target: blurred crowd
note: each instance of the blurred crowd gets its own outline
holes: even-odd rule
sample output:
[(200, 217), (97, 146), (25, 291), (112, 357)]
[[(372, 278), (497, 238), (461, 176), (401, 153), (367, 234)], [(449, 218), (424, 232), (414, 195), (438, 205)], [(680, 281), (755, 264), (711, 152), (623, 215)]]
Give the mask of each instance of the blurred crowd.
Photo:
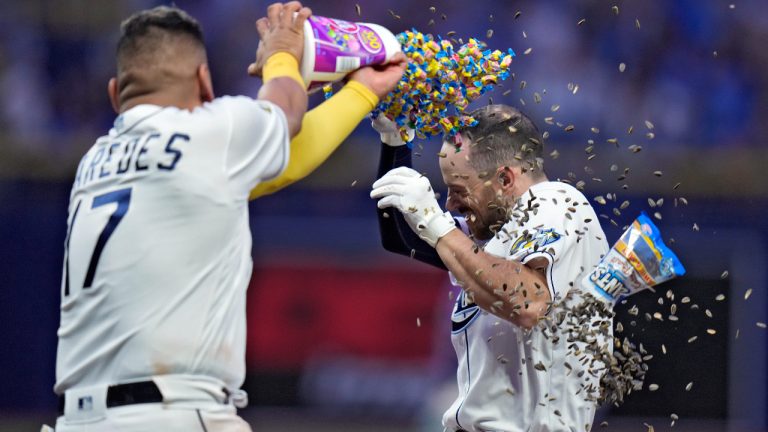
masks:
[[(760, 0), (660, 0), (601, 2), (538, 1), (502, 2), (488, 0), (469, 2), (434, 2), (434, 13), (430, 2), (351, 0), (335, 2), (306, 2), (318, 15), (381, 23), (396, 32), (411, 28), (460, 39), (481, 38), (493, 48), (513, 48), (518, 55), (512, 68), (516, 79), (491, 94), (496, 100), (520, 106), (541, 123), (548, 117), (561, 126), (552, 128), (552, 137), (585, 138), (593, 127), (618, 136), (632, 126), (640, 134), (648, 133), (643, 121), (652, 121), (656, 138), (674, 150), (704, 146), (753, 147), (768, 138), (768, 125), (758, 120), (768, 115), (768, 52), (763, 46), (768, 37), (768, 17)], [(114, 49), (120, 21), (133, 11), (165, 2), (145, 0), (85, 1), (18, 1), (0, 16), (0, 146), (52, 158), (80, 153), (111, 125), (114, 116), (106, 98), (106, 82), (114, 72)], [(230, 0), (222, 2), (178, 0), (174, 3), (196, 16), (204, 26), (217, 94), (255, 94), (260, 81), (248, 77), (244, 69), (252, 57), (258, 40), (252, 23), (265, 9), (268, 1)], [(570, 123), (576, 126), (575, 133), (567, 135), (561, 129)]]

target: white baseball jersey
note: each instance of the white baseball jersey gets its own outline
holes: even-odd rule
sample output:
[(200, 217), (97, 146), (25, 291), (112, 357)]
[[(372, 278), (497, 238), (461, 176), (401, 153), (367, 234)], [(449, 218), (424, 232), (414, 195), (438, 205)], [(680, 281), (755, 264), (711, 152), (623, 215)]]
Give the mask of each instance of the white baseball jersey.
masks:
[(221, 97), (192, 111), (141, 104), (119, 115), (108, 135), (99, 138), (81, 160), (71, 193), (64, 263), (55, 391), (60, 394), (71, 388), (146, 379), (154, 375), (180, 374), (213, 378), (236, 390), (243, 383), (245, 364), (245, 295), (252, 269), (251, 244), (247, 202), (249, 191), (258, 183), (276, 176), (283, 171), (289, 156), (289, 133), (284, 113), (274, 104), (245, 97)]
[[(559, 325), (559, 332), (544, 331), (540, 325), (527, 332), (508, 321), (480, 309), (462, 292), (458, 298), (452, 316), (452, 341), (458, 357), (458, 397), (444, 415), (443, 424), (448, 430), (527, 432), (582, 431), (593, 421), (596, 403), (585, 400), (588, 396), (582, 386), (599, 386), (599, 379), (586, 372), (579, 358), (570, 353), (564, 324)], [(543, 257), (548, 263), (546, 274), (548, 287), (554, 303), (547, 316), (554, 317), (568, 304), (580, 301), (580, 293), (570, 290), (597, 264), (609, 248), (594, 211), (583, 194), (570, 185), (559, 182), (544, 182), (535, 185), (519, 200), (512, 218), (497, 235), (484, 245), (484, 252), (524, 263)]]

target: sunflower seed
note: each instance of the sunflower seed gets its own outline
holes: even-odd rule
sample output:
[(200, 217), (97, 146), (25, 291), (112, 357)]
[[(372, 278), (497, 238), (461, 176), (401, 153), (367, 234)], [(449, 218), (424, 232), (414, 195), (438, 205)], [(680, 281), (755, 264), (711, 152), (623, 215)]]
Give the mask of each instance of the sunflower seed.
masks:
[(716, 302), (717, 301), (723, 301), (725, 299), (725, 295), (724, 294), (720, 294), (715, 297)]
[(752, 291), (751, 287), (750, 289), (747, 289), (744, 294), (744, 300), (747, 300), (750, 296), (752, 292)]
[(765, 329), (766, 327), (766, 323), (762, 322), (756, 322), (756, 325), (757, 327)]
[(716, 330), (712, 329), (707, 329), (706, 332), (711, 335), (715, 335), (716, 334)]
[(649, 391), (655, 391), (659, 389), (659, 385), (657, 384), (650, 384), (648, 387)]
[(520, 17), (521, 15), (521, 11), (518, 10), (515, 14), (514, 17), (514, 19), (516, 19)]
[(493, 29), (488, 29), (486, 33), (486, 37), (490, 39), (491, 38), (493, 37), (494, 31)]
[(720, 279), (724, 279), (728, 278), (729, 274), (728, 270), (726, 270), (720, 275)]
[(685, 391), (690, 391), (693, 385), (693, 382), (689, 382), (685, 387)]
[(621, 73), (623, 73), (624, 72), (626, 68), (626, 64), (622, 62), (623, 63), (620, 63), (618, 68)]
[(577, 25), (579, 25), (579, 26), (585, 23), (586, 21), (585, 17), (584, 19), (583, 17), (582, 19), (578, 21)]

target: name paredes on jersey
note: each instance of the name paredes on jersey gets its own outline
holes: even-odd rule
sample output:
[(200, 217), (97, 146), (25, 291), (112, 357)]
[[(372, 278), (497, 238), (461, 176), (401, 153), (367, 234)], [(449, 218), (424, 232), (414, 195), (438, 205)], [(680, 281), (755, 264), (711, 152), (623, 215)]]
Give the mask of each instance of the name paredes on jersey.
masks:
[(80, 187), (107, 178), (119, 177), (129, 173), (156, 172), (169, 172), (174, 170), (183, 157), (183, 146), (191, 139), (188, 135), (176, 132), (167, 136), (157, 132), (152, 132), (137, 137), (133, 136), (122, 139), (113, 139), (97, 142), (98, 148), (87, 153), (79, 163), (73, 187)]

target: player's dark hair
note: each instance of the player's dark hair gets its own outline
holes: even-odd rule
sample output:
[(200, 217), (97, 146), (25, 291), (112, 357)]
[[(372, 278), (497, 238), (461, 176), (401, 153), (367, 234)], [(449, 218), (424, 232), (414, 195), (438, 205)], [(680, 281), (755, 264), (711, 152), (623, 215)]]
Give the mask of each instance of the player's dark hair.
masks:
[(494, 174), (499, 166), (521, 166), (523, 173), (528, 173), (535, 178), (543, 176), (543, 138), (537, 127), (525, 114), (513, 107), (499, 104), (485, 106), (473, 111), (469, 114), (477, 121), (476, 125), (461, 130), (462, 135), (469, 139), (469, 164), (479, 173), (489, 175)]
[(204, 44), (202, 28), (198, 21), (182, 10), (176, 7), (159, 6), (154, 8), (137, 12), (122, 22), (121, 27), (121, 35), (117, 45), (118, 62), (147, 50), (152, 50), (156, 48), (158, 43), (168, 36), (184, 37), (204, 48)]

